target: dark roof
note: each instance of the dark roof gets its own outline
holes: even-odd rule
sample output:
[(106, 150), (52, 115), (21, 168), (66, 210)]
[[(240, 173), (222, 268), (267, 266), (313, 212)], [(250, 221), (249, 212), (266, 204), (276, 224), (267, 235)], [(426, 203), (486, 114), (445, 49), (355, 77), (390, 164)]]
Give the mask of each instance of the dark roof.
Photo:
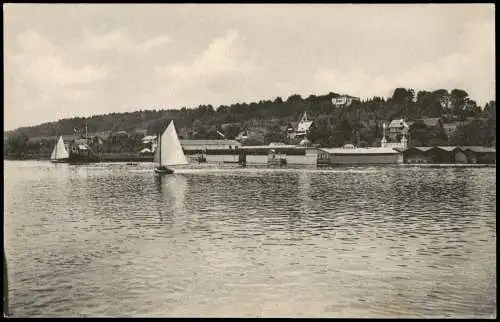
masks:
[(460, 147), (462, 150), (467, 151), (467, 150), (478, 153), (496, 153), (496, 148), (491, 147), (473, 146), (464, 146)]
[(421, 152), (425, 152), (433, 148), (434, 147), (412, 147), (408, 148), (404, 150), (405, 152), (409, 150), (417, 150)]
[(496, 148), (477, 146), (435, 146), (431, 147), (413, 147), (402, 150), (405, 152), (412, 149), (417, 150), (422, 152), (426, 152), (432, 149), (437, 149), (442, 150), (448, 152), (450, 152), (459, 149), (457, 150), (467, 151), (467, 150), (478, 153), (496, 153)]

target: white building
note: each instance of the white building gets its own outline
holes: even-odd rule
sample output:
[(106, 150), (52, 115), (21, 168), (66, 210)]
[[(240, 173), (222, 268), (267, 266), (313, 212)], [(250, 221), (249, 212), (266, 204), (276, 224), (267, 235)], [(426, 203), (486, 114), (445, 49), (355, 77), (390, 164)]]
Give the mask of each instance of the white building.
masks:
[[(406, 149), (407, 145), (407, 141), (408, 142), (406, 137), (407, 133), (408, 125), (406, 125), (406, 129), (405, 133), (401, 132), (402, 137), (400, 142), (387, 142), (386, 137), (386, 126), (384, 122), (383, 125), (383, 136), (381, 142), (381, 147), (384, 148), (393, 148)], [(399, 125), (401, 123), (398, 123), (398, 127)], [(404, 121), (403, 122), (405, 125)], [(398, 129), (400, 128), (399, 126)]]
[(307, 112), (304, 112), (304, 113), (300, 121), (298, 122), (297, 127), (293, 132), (289, 133), (289, 137), (290, 139), (301, 138), (306, 138), (309, 130), (313, 123), (313, 121), (310, 121), (307, 116)]
[[(390, 122), (390, 123), (387, 129), (387, 135), (391, 140), (395, 140), (398, 135), (401, 135), (406, 136), (408, 133), (409, 129), (409, 125), (402, 118), (400, 119), (396, 119)], [(385, 122), (383, 125), (385, 131)]]
[(332, 104), (336, 107), (346, 107), (351, 105), (352, 103), (357, 101), (358, 103), (360, 100), (360, 98), (347, 95), (343, 95), (339, 97), (332, 98)]

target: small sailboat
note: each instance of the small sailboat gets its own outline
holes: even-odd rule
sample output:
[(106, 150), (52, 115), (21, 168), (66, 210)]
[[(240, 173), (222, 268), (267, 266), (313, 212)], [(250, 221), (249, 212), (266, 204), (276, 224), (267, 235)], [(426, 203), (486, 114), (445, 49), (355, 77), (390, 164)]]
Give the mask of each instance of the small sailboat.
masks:
[(61, 135), (59, 138), (51, 154), (50, 158), (51, 162), (58, 163), (60, 163), (67, 162), (69, 158), (69, 154), (65, 147), (64, 142)]
[(178, 137), (173, 121), (171, 121), (167, 128), (162, 134), (158, 136), (158, 146), (155, 152), (154, 158), (155, 168), (155, 173), (160, 174), (171, 174), (175, 171), (167, 167), (177, 165), (184, 165), (188, 164), (187, 158), (185, 156)]

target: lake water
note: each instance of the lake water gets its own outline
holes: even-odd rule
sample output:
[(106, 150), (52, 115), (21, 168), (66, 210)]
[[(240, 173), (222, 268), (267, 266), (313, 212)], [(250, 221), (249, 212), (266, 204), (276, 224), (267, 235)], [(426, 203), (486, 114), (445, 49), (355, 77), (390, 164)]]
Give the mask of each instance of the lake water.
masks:
[(496, 168), (461, 168), (363, 167), (327, 169), (218, 168), (213, 165), (178, 170), (176, 174), (158, 180), (153, 174), (153, 165), (100, 164), (77, 166), (30, 161), (5, 161), (4, 241), (8, 263), (11, 316), (241, 316), (380, 317), (496, 317)]

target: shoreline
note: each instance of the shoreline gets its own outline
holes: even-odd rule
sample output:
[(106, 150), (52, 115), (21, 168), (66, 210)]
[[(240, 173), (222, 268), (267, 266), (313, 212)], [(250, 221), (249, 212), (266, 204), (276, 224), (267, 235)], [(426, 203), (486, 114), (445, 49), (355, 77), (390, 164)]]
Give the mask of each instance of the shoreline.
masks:
[[(429, 163), (421, 164), (405, 163), (369, 164), (371, 163), (355, 164), (357, 163), (349, 164), (320, 164), (308, 162), (295, 162), (288, 165), (281, 166), (285, 168), (287, 167), (314, 166), (321, 168), (357, 167), (376, 166), (380, 166), (412, 168), (496, 168), (496, 164), (485, 164), (481, 163), (471, 164), (451, 164)], [(123, 163), (127, 162), (140, 163), (153, 163), (153, 157), (145, 156), (115, 155), (102, 157), (100, 161), (92, 163)], [(45, 161), (50, 162), (49, 157), (39, 157), (19, 158), (5, 157), (4, 155), (4, 161)], [(215, 160), (207, 160), (206, 164), (214, 164), (239, 163), (236, 161), (226, 161), (222, 158)], [(253, 161), (247, 160), (247, 165), (272, 166), (265, 162)], [(197, 164), (199, 163), (193, 160), (193, 164)]]

